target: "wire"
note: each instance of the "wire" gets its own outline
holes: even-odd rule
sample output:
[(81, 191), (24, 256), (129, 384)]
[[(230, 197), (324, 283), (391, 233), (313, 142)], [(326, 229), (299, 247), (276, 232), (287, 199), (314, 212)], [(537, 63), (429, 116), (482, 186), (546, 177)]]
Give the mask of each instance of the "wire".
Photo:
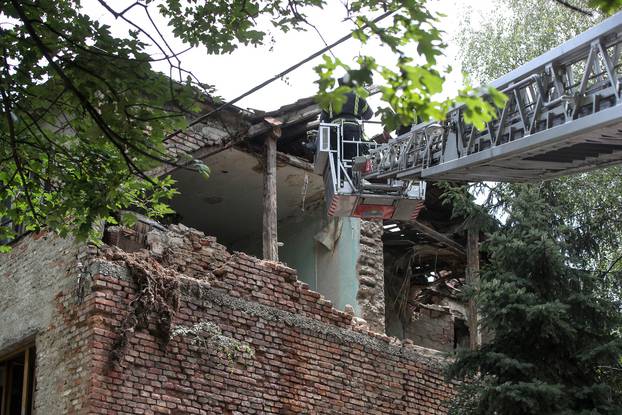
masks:
[(593, 17), (593, 13), (589, 11), (583, 9), (579, 7), (569, 3), (568, 1), (562, 0), (553, 0), (557, 3), (571, 10), (582, 14), (586, 16)]
[[(167, 135), (164, 140), (165, 141), (179, 134), (184, 132), (184, 130), (193, 126), (203, 121), (226, 108), (230, 107), (237, 102), (246, 97), (252, 94), (293, 71), (299, 67), (328, 51), (352, 37), (353, 33), (351, 32), (331, 44), (326, 46), (283, 71), (269, 79), (254, 87), (232, 100), (225, 103), (205, 114), (191, 121), (187, 127), (177, 130)], [(376, 24), (396, 11), (387, 11), (370, 22)], [(367, 25), (362, 28), (368, 27), (370, 25)]]

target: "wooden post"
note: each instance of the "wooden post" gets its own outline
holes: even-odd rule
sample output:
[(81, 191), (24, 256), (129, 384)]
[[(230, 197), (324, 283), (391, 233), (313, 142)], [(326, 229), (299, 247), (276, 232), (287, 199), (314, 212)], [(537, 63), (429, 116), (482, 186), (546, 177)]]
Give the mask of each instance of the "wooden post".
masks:
[(273, 126), (272, 132), (266, 135), (265, 141), (264, 164), (263, 214), (263, 257), (265, 260), (278, 261), (277, 215), (277, 173), (276, 169), (277, 147), (277, 140), (281, 133), (278, 120), (268, 118), (264, 120)]
[(30, 367), (30, 354), (31, 348), (26, 348), (24, 355), (23, 379), (22, 392), (21, 415), (26, 415), (29, 407), (29, 389)]
[[(479, 274), (479, 229), (469, 229), (467, 232), (467, 252), (466, 283), (474, 288), (478, 288), (480, 279)], [(469, 345), (471, 350), (476, 350), (481, 344), (481, 334), (479, 328), (477, 306), (475, 299), (471, 298), (468, 302), (467, 307), (469, 334)]]

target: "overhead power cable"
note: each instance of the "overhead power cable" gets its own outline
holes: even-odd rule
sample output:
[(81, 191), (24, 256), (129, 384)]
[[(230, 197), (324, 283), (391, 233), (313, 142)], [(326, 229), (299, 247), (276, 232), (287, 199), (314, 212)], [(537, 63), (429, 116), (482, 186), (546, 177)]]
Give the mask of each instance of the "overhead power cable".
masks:
[[(246, 97), (252, 94), (293, 71), (299, 67), (312, 60), (352, 37), (353, 33), (351, 32), (331, 44), (326, 46), (286, 69), (278, 74), (256, 86), (245, 92), (232, 100), (225, 103), (205, 114), (191, 121), (187, 127), (177, 130), (167, 135), (164, 140), (165, 141), (176, 135), (181, 133), (186, 129), (206, 120), (213, 115), (231, 106)], [(373, 19), (371, 23), (377, 23), (394, 13), (396, 11), (388, 11)], [(370, 25), (366, 25), (362, 28), (366, 28)]]

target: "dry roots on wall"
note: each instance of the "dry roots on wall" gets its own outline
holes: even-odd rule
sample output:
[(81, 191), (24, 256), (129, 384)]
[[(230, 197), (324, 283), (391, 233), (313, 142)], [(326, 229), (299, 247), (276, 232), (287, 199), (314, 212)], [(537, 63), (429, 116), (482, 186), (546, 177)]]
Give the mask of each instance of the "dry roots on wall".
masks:
[[(130, 309), (119, 328), (117, 333), (118, 337), (112, 347), (111, 358), (112, 364), (118, 364), (124, 357), (131, 337), (136, 331), (146, 330), (158, 340), (160, 346), (163, 350), (172, 338), (177, 337), (187, 338), (190, 344), (198, 347), (199, 351), (212, 351), (226, 359), (229, 364), (236, 362), (241, 358), (254, 359), (254, 349), (248, 344), (224, 335), (220, 327), (214, 323), (203, 321), (191, 326), (176, 326), (172, 323), (179, 307), (180, 297), (180, 274), (176, 271), (164, 267), (146, 251), (127, 253), (113, 246), (106, 254), (107, 259), (114, 261), (121, 261), (125, 264), (136, 287), (136, 296), (130, 304)], [(215, 274), (222, 270), (217, 268)]]
[(173, 331), (173, 318), (179, 306), (180, 295), (179, 284), (176, 273), (163, 267), (145, 251), (132, 253), (127, 253), (115, 248), (110, 252), (106, 253), (107, 258), (114, 261), (123, 261), (127, 267), (131, 277), (136, 286), (136, 296), (130, 304), (130, 309), (118, 330), (118, 337), (113, 346), (111, 358), (113, 364), (118, 363), (124, 356), (130, 337), (138, 330), (147, 330), (158, 340), (162, 348), (166, 347), (171, 338)]

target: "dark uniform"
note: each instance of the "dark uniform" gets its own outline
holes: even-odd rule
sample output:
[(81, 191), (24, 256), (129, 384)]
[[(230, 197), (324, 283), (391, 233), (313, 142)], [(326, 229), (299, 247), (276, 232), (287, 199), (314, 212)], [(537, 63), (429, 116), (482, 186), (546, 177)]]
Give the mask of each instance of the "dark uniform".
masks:
[[(353, 92), (349, 92), (345, 94), (347, 99), (339, 113), (334, 113), (330, 107), (328, 111), (322, 111), (320, 121), (322, 122), (339, 124), (343, 123), (343, 140), (350, 141), (361, 141), (362, 137), (362, 130), (359, 120), (368, 120), (372, 117), (373, 112), (364, 98), (360, 97)], [(343, 148), (342, 159), (349, 160), (356, 156), (357, 145), (351, 144), (349, 145), (346, 143)], [(331, 147), (335, 149), (337, 142), (331, 143)]]

